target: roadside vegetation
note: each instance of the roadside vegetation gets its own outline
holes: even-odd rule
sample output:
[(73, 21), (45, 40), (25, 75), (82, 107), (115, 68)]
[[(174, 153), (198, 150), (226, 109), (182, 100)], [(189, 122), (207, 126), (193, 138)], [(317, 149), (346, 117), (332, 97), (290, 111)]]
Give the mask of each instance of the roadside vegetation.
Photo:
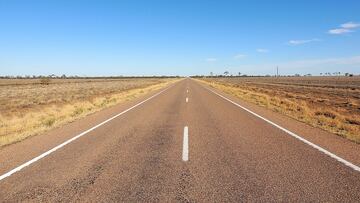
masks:
[(59, 79), (41, 78), (39, 79), (0, 79), (0, 147), (6, 145), (13, 143), (62, 125), (80, 118), (92, 113), (119, 103), (133, 99), (164, 87), (178, 80), (174, 78), (142, 78), (120, 79), (93, 79), (89, 78), (85, 79)]
[(286, 115), (298, 120), (323, 129), (341, 136), (360, 144), (360, 77), (346, 77), (342, 76), (340, 77), (221, 77), (201, 78), (200, 81), (234, 96)]

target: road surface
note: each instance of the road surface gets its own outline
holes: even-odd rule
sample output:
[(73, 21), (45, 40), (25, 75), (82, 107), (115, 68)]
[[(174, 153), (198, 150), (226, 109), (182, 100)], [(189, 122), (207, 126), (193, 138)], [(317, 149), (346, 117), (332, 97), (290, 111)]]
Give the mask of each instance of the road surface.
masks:
[[(288, 202), (301, 201), (360, 202), (360, 172), (355, 169), (358, 164), (359, 147), (340, 138), (328, 143), (345, 144), (332, 147), (346, 161), (355, 165), (350, 166), (298, 139), (283, 130), (243, 109), (208, 89), (203, 85), (191, 79), (185, 79), (151, 96), (111, 108), (52, 131), (3, 148), (0, 152), (0, 200), (4, 202), (33, 201), (84, 201), (109, 202), (113, 201), (136, 202), (221, 202), (260, 201), (264, 202), (279, 201)], [(306, 136), (315, 132), (314, 139), (322, 133), (326, 133), (291, 120), (293, 128), (298, 136)], [(57, 146), (56, 150), (50, 150)]]

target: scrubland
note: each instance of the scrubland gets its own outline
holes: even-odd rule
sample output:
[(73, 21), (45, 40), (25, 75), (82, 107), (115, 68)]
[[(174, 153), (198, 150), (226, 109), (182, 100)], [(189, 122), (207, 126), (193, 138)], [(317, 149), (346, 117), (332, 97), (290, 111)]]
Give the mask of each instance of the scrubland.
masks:
[(232, 95), (291, 117), (298, 120), (323, 129), (341, 136), (360, 144), (360, 77), (222, 77), (220, 78), (202, 78), (201, 81)]
[(51, 79), (49, 84), (45, 84), (38, 79), (0, 79), (0, 147), (12, 143), (22, 140), (26, 138), (46, 131), (85, 116), (89, 114), (125, 101), (130, 100), (145, 94), (159, 89), (167, 85), (176, 81), (176, 79), (152, 78), (133, 78), (131, 79)]

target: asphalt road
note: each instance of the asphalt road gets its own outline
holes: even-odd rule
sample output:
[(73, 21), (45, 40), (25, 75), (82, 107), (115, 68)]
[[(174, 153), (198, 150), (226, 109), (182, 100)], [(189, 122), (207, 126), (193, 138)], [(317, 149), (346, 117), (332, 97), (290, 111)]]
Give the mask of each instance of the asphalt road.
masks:
[[(0, 150), (0, 175), (3, 175), (0, 181), (0, 200), (4, 202), (33, 201), (40, 201), (123, 202), (235, 202), (252, 201), (269, 202), (273, 201), (292, 202), (296, 201), (347, 202), (360, 202), (360, 172), (338, 160), (291, 136), (286, 132), (226, 100), (194, 80), (185, 79), (151, 97), (143, 98), (98, 113), (43, 135), (37, 136), (6, 147)], [(359, 160), (359, 147), (340, 138), (330, 138), (336, 141), (330, 142), (329, 147), (356, 166)], [(292, 120), (286, 129), (292, 128), (301, 136), (314, 135), (314, 139), (323, 132)], [(52, 151), (47, 151), (78, 135), (82, 135)], [(81, 133), (114, 116), (117, 116), (86, 133)], [(142, 103), (120, 115), (117, 114), (139, 103)], [(17, 168), (31, 159), (29, 166)], [(39, 154), (48, 153), (39, 158)]]

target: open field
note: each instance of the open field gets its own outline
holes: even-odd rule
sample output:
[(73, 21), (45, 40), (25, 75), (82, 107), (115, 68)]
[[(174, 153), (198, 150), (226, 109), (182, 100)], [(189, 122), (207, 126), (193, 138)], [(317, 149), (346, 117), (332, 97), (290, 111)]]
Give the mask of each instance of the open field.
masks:
[(40, 84), (39, 79), (0, 79), (0, 147), (23, 139), (82, 117), (91, 113), (124, 101), (132, 99), (163, 87), (177, 79), (139, 78), (131, 79), (52, 79), (48, 85)]
[(204, 78), (200, 80), (227, 93), (234, 95), (240, 98), (257, 104), (284, 114), (313, 126), (318, 127), (344, 137), (360, 144), (360, 77), (266, 77), (225, 77), (221, 78)]

